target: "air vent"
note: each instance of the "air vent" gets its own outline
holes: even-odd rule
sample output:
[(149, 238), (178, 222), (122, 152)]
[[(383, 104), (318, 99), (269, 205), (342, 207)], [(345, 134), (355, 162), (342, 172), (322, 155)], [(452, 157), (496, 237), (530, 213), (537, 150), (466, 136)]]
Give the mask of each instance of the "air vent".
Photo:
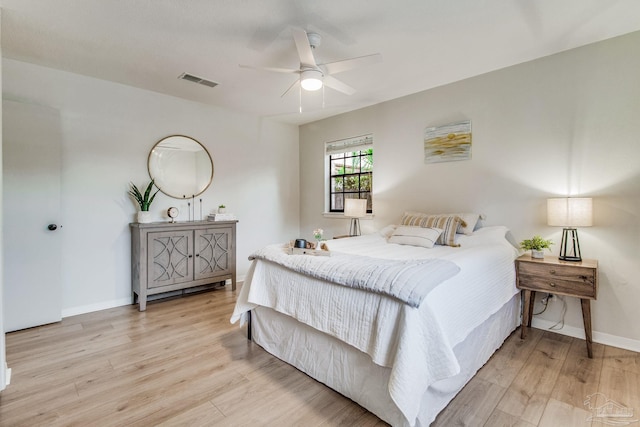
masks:
[(199, 77), (186, 73), (184, 73), (179, 76), (179, 79), (181, 79), (189, 81), (210, 87), (214, 87), (218, 85), (218, 83)]

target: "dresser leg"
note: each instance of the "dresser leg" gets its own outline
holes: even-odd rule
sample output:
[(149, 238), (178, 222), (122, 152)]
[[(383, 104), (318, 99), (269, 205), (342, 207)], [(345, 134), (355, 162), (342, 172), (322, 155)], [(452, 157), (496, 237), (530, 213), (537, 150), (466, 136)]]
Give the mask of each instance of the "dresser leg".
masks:
[(582, 313), (586, 340), (588, 357), (593, 359), (592, 346), (592, 333), (591, 320), (590, 299), (581, 299)]
[(146, 311), (146, 302), (147, 304), (146, 294), (144, 297), (140, 296), (138, 297), (139, 311), (141, 312)]

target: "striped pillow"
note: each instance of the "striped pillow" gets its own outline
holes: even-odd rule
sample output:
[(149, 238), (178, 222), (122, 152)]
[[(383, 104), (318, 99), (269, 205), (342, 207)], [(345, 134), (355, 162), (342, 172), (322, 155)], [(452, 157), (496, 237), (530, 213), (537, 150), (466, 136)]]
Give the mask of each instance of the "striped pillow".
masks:
[(404, 245), (419, 246), (431, 249), (442, 232), (442, 229), (432, 228), (428, 228), (416, 226), (398, 226), (389, 238), (389, 243), (394, 243)]
[(456, 232), (459, 226), (465, 227), (466, 223), (457, 215), (432, 215), (415, 212), (405, 212), (401, 221), (401, 225), (426, 227), (433, 228), (437, 228), (443, 230), (435, 244), (457, 247), (461, 245), (455, 243), (455, 238)]

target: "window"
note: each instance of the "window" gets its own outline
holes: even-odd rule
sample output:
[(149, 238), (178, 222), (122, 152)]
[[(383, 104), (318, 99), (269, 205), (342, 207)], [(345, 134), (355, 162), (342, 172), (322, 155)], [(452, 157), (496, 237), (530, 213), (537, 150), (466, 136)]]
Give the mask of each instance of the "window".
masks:
[(328, 158), (329, 196), (329, 212), (344, 212), (344, 200), (348, 198), (367, 199), (367, 212), (372, 214), (372, 199), (371, 195), (373, 171), (373, 135), (365, 135), (348, 139), (330, 142), (326, 144), (326, 154)]

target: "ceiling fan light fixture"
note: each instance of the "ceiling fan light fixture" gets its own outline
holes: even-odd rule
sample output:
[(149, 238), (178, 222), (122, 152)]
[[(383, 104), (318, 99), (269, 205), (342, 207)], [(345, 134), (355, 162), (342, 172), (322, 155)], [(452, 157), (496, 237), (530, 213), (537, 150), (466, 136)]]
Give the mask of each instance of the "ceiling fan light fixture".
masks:
[(323, 85), (323, 80), (322, 82), (323, 75), (321, 71), (317, 70), (304, 70), (301, 74), (301, 84), (302, 88), (308, 91), (315, 91), (320, 89)]

